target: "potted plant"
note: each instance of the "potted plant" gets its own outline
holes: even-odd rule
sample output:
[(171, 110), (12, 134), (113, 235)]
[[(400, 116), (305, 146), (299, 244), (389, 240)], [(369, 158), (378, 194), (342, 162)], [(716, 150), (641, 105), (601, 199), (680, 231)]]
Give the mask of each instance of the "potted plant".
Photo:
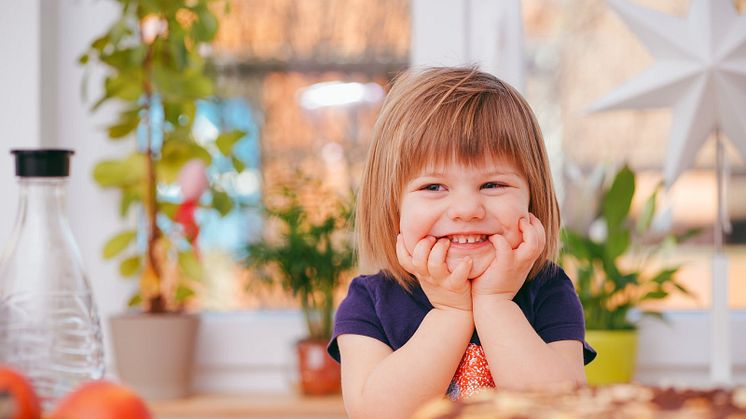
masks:
[[(100, 186), (120, 191), (120, 214), (124, 218), (137, 209), (141, 226), (115, 234), (103, 247), (103, 256), (108, 259), (120, 257), (119, 271), (124, 276), (139, 277), (139, 289), (129, 300), (130, 307), (141, 307), (141, 312), (111, 318), (112, 333), (118, 372), (121, 378), (149, 398), (167, 398), (184, 396), (189, 390), (191, 366), (199, 318), (185, 312), (186, 303), (194, 295), (193, 284), (203, 276), (197, 248), (198, 229), (194, 215), (196, 208), (205, 206), (217, 209), (224, 215), (231, 207), (231, 201), (226, 193), (208, 182), (205, 169), (210, 163), (214, 152), (230, 156), (232, 147), (244, 134), (239, 131), (220, 134), (210, 151), (196, 141), (192, 132), (198, 101), (208, 99), (213, 93), (213, 83), (206, 70), (206, 60), (201, 54), (217, 33), (218, 22), (211, 6), (214, 0), (118, 0), (119, 16), (103, 35), (93, 41), (80, 59), (81, 65), (102, 65), (107, 71), (103, 84), (103, 94), (92, 107), (94, 111), (104, 104), (115, 101), (119, 106), (118, 118), (107, 127), (108, 138), (114, 141), (131, 140), (134, 145), (130, 153), (121, 157), (102, 161), (95, 166), (93, 177)], [(180, 193), (167, 197), (158, 192), (160, 186), (177, 183)]]
[[(636, 323), (629, 316), (630, 310), (638, 308), (647, 301), (664, 299), (672, 293), (680, 292), (691, 296), (690, 292), (678, 281), (676, 275), (681, 266), (654, 267), (651, 259), (665, 248), (670, 248), (696, 234), (698, 230), (689, 230), (682, 234), (675, 234), (669, 231), (656, 231), (653, 221), (656, 216), (656, 203), (660, 184), (646, 200), (641, 212), (635, 222), (629, 213), (635, 189), (635, 174), (628, 166), (624, 166), (616, 173), (610, 186), (603, 188), (600, 194), (600, 216), (588, 230), (578, 231), (566, 225), (561, 232), (562, 243), (560, 263), (575, 280), (576, 289), (583, 306), (587, 332), (586, 339), (598, 352), (598, 358), (586, 367), (588, 382), (595, 385), (631, 381), (636, 361), (637, 337)], [(654, 310), (643, 310), (642, 314), (662, 318), (661, 313)]]
[[(326, 354), (326, 346), (332, 334), (334, 302), (334, 294), (339, 285), (341, 276), (352, 269), (356, 262), (350, 238), (350, 220), (352, 212), (352, 203), (328, 195), (324, 196), (316, 195), (316, 202), (325, 206), (315, 205), (312, 210), (307, 203), (302, 202), (298, 192), (301, 188), (294, 188), (286, 185), (281, 187), (278, 196), (280, 202), (267, 206), (266, 211), (269, 218), (278, 221), (276, 238), (267, 238), (248, 246), (247, 266), (260, 269), (263, 278), (271, 283), (278, 283), (298, 300), (307, 329), (308, 335), (296, 343), (301, 388), (303, 393), (309, 395), (319, 395), (339, 392), (341, 388), (339, 365)], [(300, 186), (306, 189), (311, 188), (318, 193), (320, 189), (301, 181)]]

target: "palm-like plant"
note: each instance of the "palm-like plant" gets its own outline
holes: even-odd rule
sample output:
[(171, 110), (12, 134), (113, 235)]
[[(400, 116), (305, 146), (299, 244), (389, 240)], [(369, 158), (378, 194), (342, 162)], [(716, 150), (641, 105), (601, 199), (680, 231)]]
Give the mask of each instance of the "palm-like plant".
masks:
[[(564, 227), (561, 234), (562, 242), (560, 262), (576, 280), (576, 288), (584, 309), (586, 327), (591, 330), (628, 330), (636, 328), (628, 316), (629, 311), (650, 300), (660, 300), (675, 292), (692, 295), (678, 280), (676, 275), (681, 266), (666, 266), (650, 273), (649, 261), (662, 250), (687, 240), (698, 233), (696, 229), (689, 230), (682, 234), (667, 233), (655, 235), (652, 226), (656, 211), (656, 201), (660, 186), (647, 198), (643, 210), (635, 223), (629, 213), (635, 189), (635, 174), (628, 166), (624, 166), (616, 173), (611, 186), (602, 191), (601, 220), (605, 238), (594, 238), (586, 231), (580, 232)], [(644, 310), (643, 314), (661, 317), (660, 312)], [(620, 263), (623, 258), (633, 268), (624, 268)]]
[(263, 240), (248, 247), (247, 266), (263, 269), (265, 279), (278, 281), (285, 290), (290, 292), (300, 303), (310, 339), (328, 340), (332, 333), (334, 302), (334, 293), (339, 285), (341, 276), (355, 266), (354, 252), (351, 244), (349, 227), (352, 210), (352, 203), (340, 200), (334, 203), (332, 210), (318, 220), (314, 219), (309, 209), (303, 205), (296, 191), (287, 186), (283, 186), (280, 193), (284, 203), (266, 209), (267, 215), (278, 220), (280, 224), (280, 237), (276, 240)]

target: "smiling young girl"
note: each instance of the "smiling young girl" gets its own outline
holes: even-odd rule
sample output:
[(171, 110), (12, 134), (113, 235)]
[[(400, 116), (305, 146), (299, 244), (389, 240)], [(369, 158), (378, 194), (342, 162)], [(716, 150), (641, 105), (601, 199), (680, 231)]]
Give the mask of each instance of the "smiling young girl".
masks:
[(518, 92), (495, 77), (472, 68), (433, 68), (400, 76), (394, 84), (377, 119), (359, 193), (356, 223), (361, 266), (377, 273), (355, 278), (338, 310), (329, 353), (342, 364), (343, 399), (350, 417), (408, 418), (424, 401), (446, 394), (453, 399), (468, 397), (481, 388), (535, 389), (558, 385), (581, 385), (585, 383), (583, 366), (596, 355), (584, 341), (583, 311), (569, 277), (551, 261), (557, 250), (560, 219), (542, 134), (531, 109)]

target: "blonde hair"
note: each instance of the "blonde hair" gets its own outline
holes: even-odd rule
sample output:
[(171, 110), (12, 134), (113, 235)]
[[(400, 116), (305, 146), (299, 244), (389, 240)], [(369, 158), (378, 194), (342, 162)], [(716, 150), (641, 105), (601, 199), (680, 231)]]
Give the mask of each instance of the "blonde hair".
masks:
[(530, 280), (551, 260), (556, 257), (560, 222), (558, 207), (541, 130), (531, 109), (523, 97), (513, 88), (492, 75), (470, 68), (437, 68), (406, 72), (396, 79), (386, 98), (374, 127), (367, 160), (363, 171), (356, 209), (356, 234), (361, 267), (384, 272), (408, 289), (416, 280), (398, 263), (395, 246), (400, 220), (400, 199), (404, 185), (427, 165), (454, 162), (471, 166), (480, 164), (486, 157), (501, 158), (512, 161), (527, 179), (530, 193), (529, 211), (539, 219), (546, 229), (546, 246), (529, 273)]

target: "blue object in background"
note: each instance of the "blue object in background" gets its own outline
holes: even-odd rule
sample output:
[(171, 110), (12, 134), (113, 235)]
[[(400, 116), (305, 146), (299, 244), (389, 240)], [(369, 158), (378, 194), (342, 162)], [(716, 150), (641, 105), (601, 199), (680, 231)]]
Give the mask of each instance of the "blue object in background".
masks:
[[(238, 259), (245, 257), (246, 244), (261, 236), (264, 222), (260, 207), (262, 197), (261, 182), (261, 162), (258, 124), (247, 102), (239, 98), (198, 101), (193, 131), (196, 141), (211, 153), (212, 161), (206, 172), (211, 185), (219, 185), (228, 195), (234, 203), (234, 208), (223, 217), (214, 209), (199, 208), (194, 214), (200, 229), (198, 240), (200, 248), (204, 250), (219, 249), (226, 251)], [(154, 96), (149, 111), (149, 117), (152, 140), (151, 148), (157, 152), (161, 150), (163, 143), (163, 131), (171, 128), (165, 118), (163, 107), (159, 98)], [(247, 133), (235, 143), (231, 154), (223, 155), (214, 143), (220, 133), (233, 131), (238, 129)], [(158, 188), (159, 200), (179, 204), (182, 200), (177, 185), (160, 184)], [(141, 151), (147, 148), (147, 125), (141, 122), (137, 129), (137, 146)], [(176, 226), (167, 216), (161, 216), (158, 220), (159, 227), (166, 233), (173, 232)], [(241, 171), (237, 170), (234, 157), (244, 166)], [(201, 198), (208, 203), (212, 198), (209, 192)], [(144, 233), (138, 239), (144, 247)], [(140, 232), (146, 231), (145, 225), (141, 225)], [(177, 245), (189, 247), (185, 241)]]
[[(259, 207), (262, 198), (261, 181), (261, 162), (259, 138), (259, 127), (248, 104), (242, 98), (224, 99), (225, 100), (202, 101), (198, 103), (195, 125), (195, 135), (204, 146), (208, 138), (200, 138), (201, 133), (213, 136), (212, 141), (222, 132), (227, 132), (239, 129), (247, 133), (233, 147), (231, 156), (222, 155), (216, 147), (207, 147), (213, 155), (212, 165), (208, 169), (208, 176), (211, 182), (219, 185), (236, 204), (231, 212), (222, 218), (215, 210), (200, 209), (195, 216), (200, 227), (199, 245), (203, 249), (222, 249), (228, 251), (236, 258), (245, 258), (246, 244), (262, 235), (264, 221)], [(240, 161), (245, 167), (239, 172), (232, 161), (232, 157)]]

